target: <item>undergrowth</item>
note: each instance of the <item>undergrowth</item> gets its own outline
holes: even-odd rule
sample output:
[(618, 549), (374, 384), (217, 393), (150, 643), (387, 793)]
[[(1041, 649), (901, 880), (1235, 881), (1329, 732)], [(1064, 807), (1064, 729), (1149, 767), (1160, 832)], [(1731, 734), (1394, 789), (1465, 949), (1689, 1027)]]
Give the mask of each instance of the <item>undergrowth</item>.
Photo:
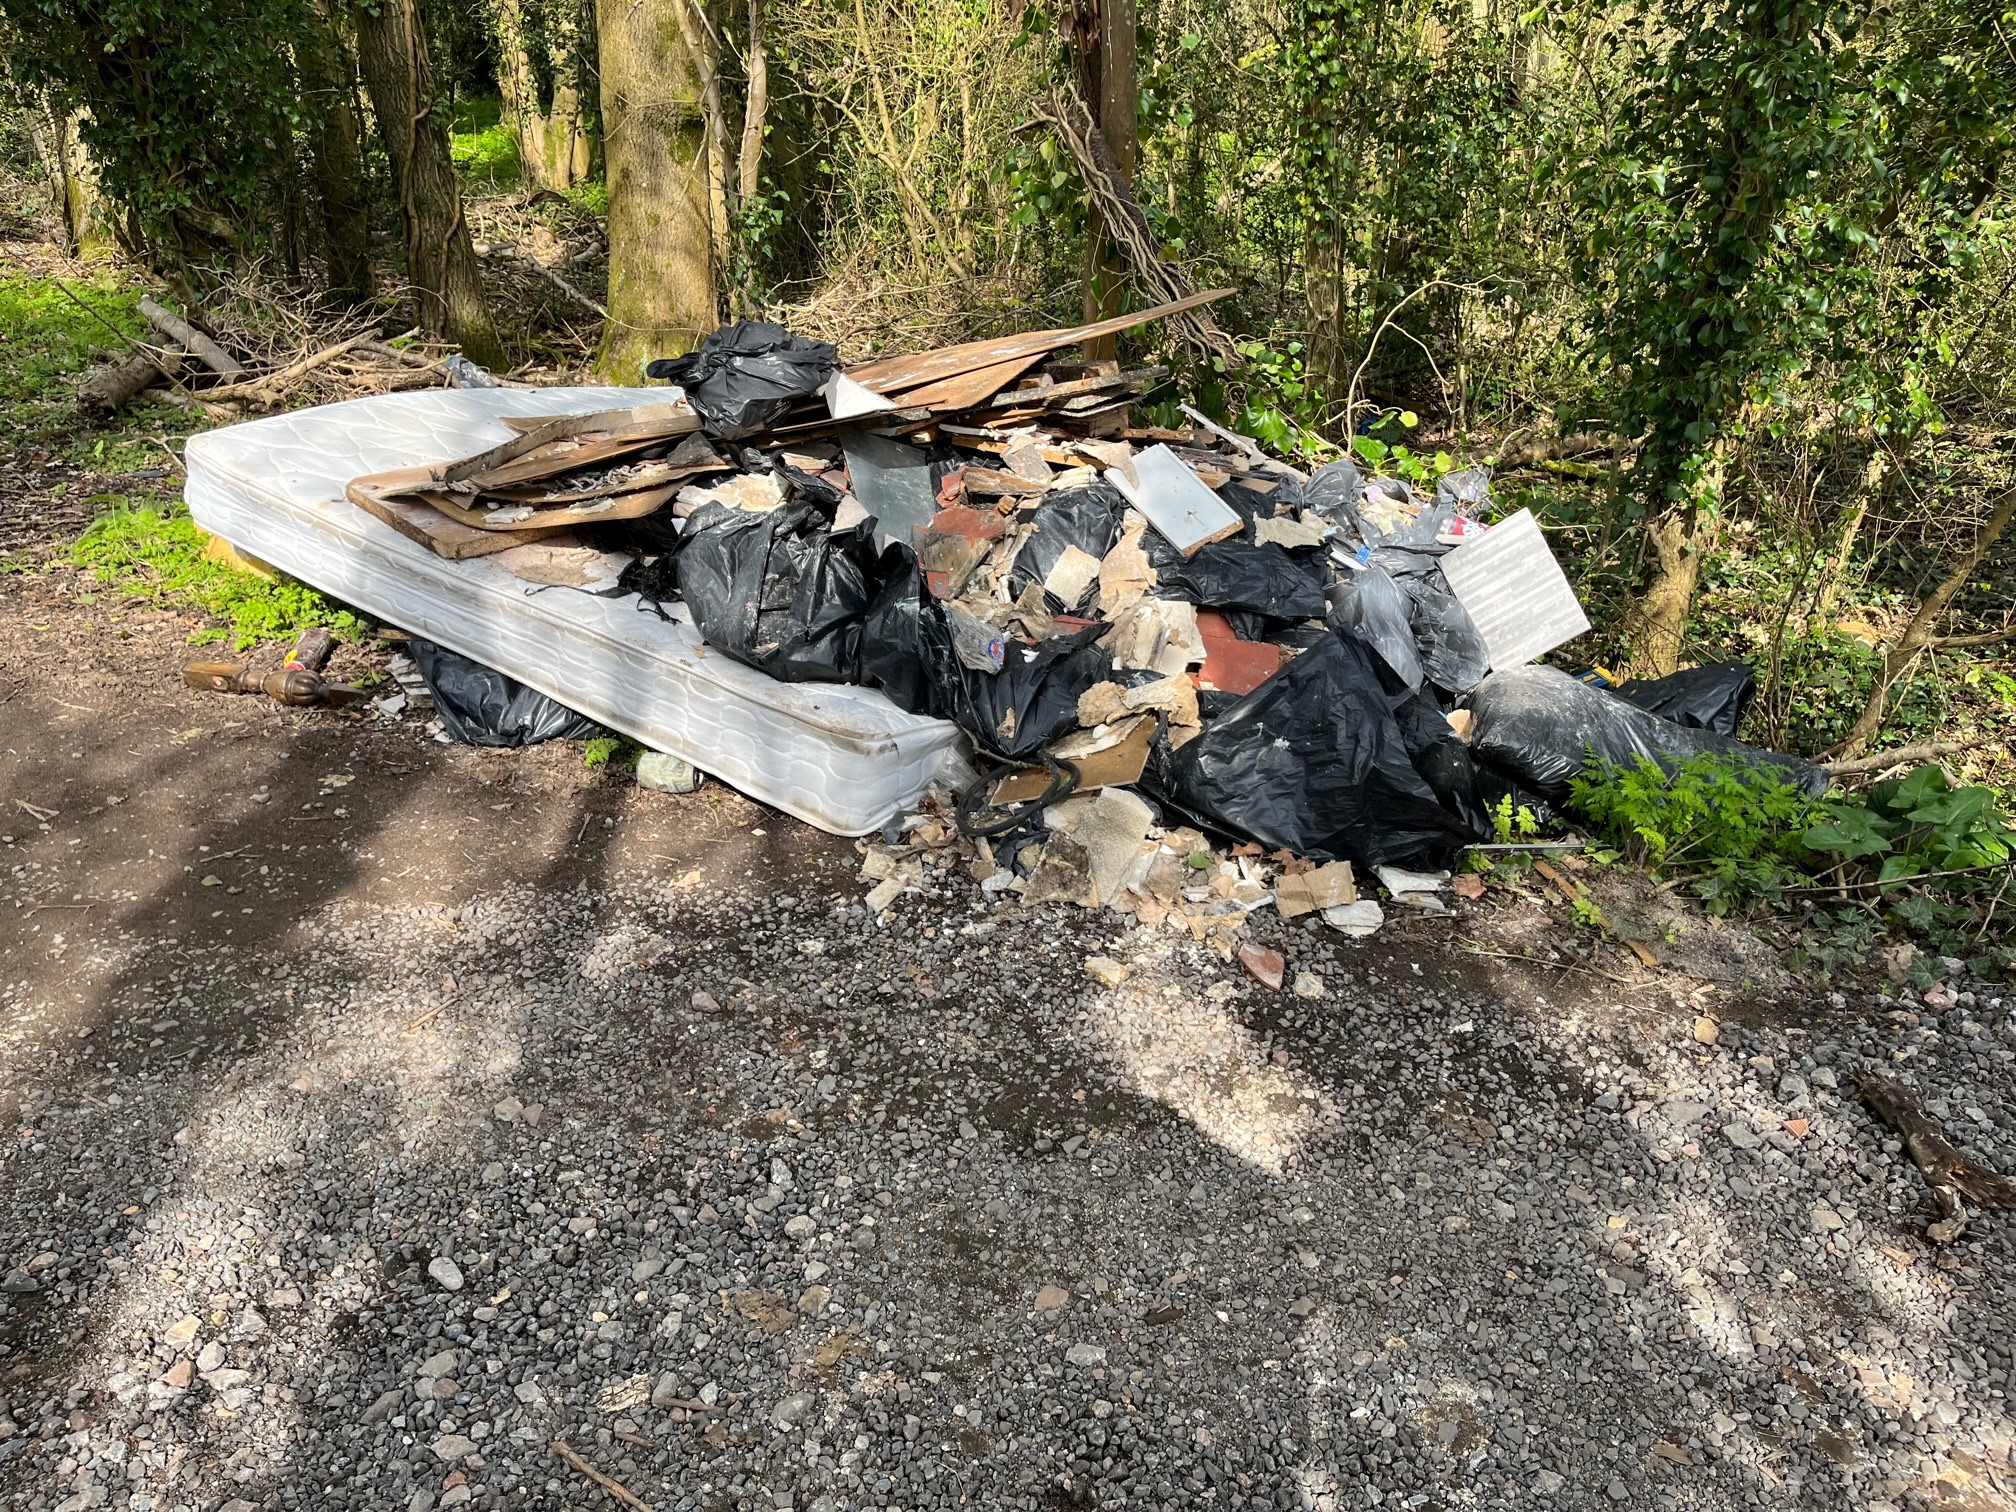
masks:
[(1938, 766), (1924, 766), (1860, 792), (1837, 791), (1811, 798), (1775, 768), (1703, 754), (1667, 773), (1648, 759), (1622, 768), (1593, 761), (1573, 786), (1571, 805), (1615, 855), (1690, 887), (1717, 916), (1802, 900), (1807, 914), (1796, 955), (1824, 969), (1862, 955), (1885, 932), (1900, 929), (1986, 972), (2016, 969), (2016, 949), (1994, 925), (2016, 887), (2016, 820), (1993, 789), (1953, 783)]
[(501, 102), (495, 99), (466, 98), (458, 103), (449, 136), (451, 158), (466, 177), (494, 186), (515, 184), (521, 176), (521, 162), (516, 140), (510, 128), (501, 121)]
[(146, 322), (135, 312), (140, 290), (128, 287), (117, 274), (100, 271), (88, 279), (63, 280), (10, 270), (0, 273), (0, 402), (10, 411), (18, 404), (46, 397), (59, 380), (88, 366), (94, 348), (113, 348), (122, 345), (114, 331), (137, 340), (144, 332)]
[(363, 619), (308, 586), (286, 578), (270, 581), (203, 558), (206, 538), (179, 503), (163, 507), (124, 501), (97, 517), (69, 549), (69, 561), (122, 594), (160, 604), (198, 609), (218, 623), (191, 635), (193, 645), (227, 640), (235, 650), (260, 642), (290, 638), (309, 626), (321, 625), (348, 639), (365, 628)]

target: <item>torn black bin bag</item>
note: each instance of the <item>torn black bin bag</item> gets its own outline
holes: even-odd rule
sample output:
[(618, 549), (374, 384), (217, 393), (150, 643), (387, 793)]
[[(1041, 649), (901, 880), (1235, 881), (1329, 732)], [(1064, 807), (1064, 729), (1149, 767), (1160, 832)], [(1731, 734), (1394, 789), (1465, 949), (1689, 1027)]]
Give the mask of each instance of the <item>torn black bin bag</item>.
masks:
[(1468, 750), (1432, 698), (1418, 693), (1402, 696), (1394, 706), (1394, 715), (1414, 768), (1450, 814), (1475, 841), (1488, 838), (1492, 830), (1479, 789), (1479, 774)]
[(1206, 828), (1316, 860), (1432, 867), (1445, 866), (1471, 835), (1415, 769), (1370, 652), (1339, 635), (1301, 654), (1143, 776), (1147, 794)]
[(1556, 803), (1566, 802), (1573, 779), (1582, 773), (1588, 753), (1610, 765), (1631, 766), (1643, 757), (1670, 773), (1693, 756), (1711, 754), (1746, 762), (1817, 797), (1830, 783), (1826, 770), (1792, 756), (1751, 747), (1719, 733), (1679, 725), (1549, 666), (1525, 666), (1502, 670), (1487, 677), (1471, 695), (1473, 759)]
[[(1042, 585), (1070, 546), (1101, 560), (1120, 538), (1126, 503), (1115, 489), (1102, 482), (1049, 494), (1034, 512), (1034, 531), (1013, 560), (1009, 583), (1011, 594), (1019, 597), (1031, 583)], [(1070, 613), (1097, 602), (1096, 579), (1075, 604), (1060, 604), (1059, 612)]]
[(645, 367), (646, 376), (678, 383), (709, 430), (720, 435), (744, 434), (765, 426), (787, 410), (794, 400), (815, 393), (837, 368), (837, 347), (799, 337), (775, 324), (744, 321), (709, 334), (697, 350), (679, 357), (653, 360)]
[(1363, 475), (1349, 458), (1341, 458), (1320, 467), (1302, 487), (1302, 505), (1305, 515), (1313, 512), (1333, 525), (1357, 529), (1355, 511), (1363, 497), (1365, 485)]
[(717, 503), (705, 504), (688, 519), (676, 559), (678, 590), (705, 642), (731, 657), (782, 681), (860, 681), (862, 623), (885, 573), (866, 521), (841, 532), (830, 530), (831, 509), (808, 499), (785, 503), (766, 513), (748, 512)]
[(452, 740), (465, 745), (514, 748), (554, 739), (586, 739), (596, 735), (601, 726), (542, 693), (450, 649), (425, 640), (415, 639), (407, 647), (432, 695), (444, 731)]
[(1334, 629), (1370, 647), (1405, 689), (1417, 689), (1424, 679), (1424, 670), (1412, 627), (1413, 602), (1384, 568), (1368, 563), (1355, 570), (1346, 568), (1329, 594), (1328, 624)]
[(1756, 674), (1745, 662), (1728, 662), (1680, 671), (1663, 678), (1629, 682), (1611, 692), (1640, 708), (1685, 726), (1734, 736), (1756, 693)]
[(1223, 611), (1244, 612), (1283, 622), (1323, 618), (1327, 608), (1327, 573), (1320, 547), (1291, 551), (1276, 543), (1258, 545), (1232, 540), (1205, 545), (1186, 558), (1154, 532), (1144, 537), (1144, 550), (1157, 577), (1157, 595)]
[(1431, 576), (1405, 578), (1400, 584), (1410, 604), (1409, 622), (1427, 681), (1455, 695), (1468, 692), (1482, 681), (1491, 668), (1488, 648), (1467, 611), (1448, 589), (1438, 568)]
[[(884, 584), (867, 617), (861, 657), (862, 681), (879, 688), (906, 711), (947, 719), (958, 725), (985, 753), (1011, 762), (1033, 761), (1039, 751), (1076, 725), (1078, 697), (1110, 673), (1111, 657), (1094, 643), (1109, 629), (1102, 623), (1034, 645), (1010, 637), (1005, 641), (1004, 663), (999, 672), (978, 671), (959, 662), (943, 607), (927, 593), (921, 572), (912, 558)], [(890, 555), (909, 557), (901, 547)]]

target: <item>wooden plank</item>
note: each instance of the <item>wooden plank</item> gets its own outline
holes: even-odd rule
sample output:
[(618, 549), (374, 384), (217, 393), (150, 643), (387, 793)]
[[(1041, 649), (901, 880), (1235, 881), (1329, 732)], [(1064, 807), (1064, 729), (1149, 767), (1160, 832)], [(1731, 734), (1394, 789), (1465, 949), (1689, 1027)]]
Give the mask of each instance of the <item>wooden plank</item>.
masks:
[(903, 392), (899, 401), (906, 406), (925, 406), (937, 410), (953, 410), (977, 407), (991, 401), (998, 391), (1015, 381), (1032, 366), (1042, 361), (1046, 353), (1040, 352), (974, 370), (969, 373), (935, 381)]
[(481, 531), (459, 524), (427, 505), (407, 497), (389, 498), (354, 481), (345, 492), (351, 501), (388, 526), (445, 559), (456, 560), (482, 556), (545, 540), (560, 533), (556, 530)]
[(1115, 389), (1138, 387), (1144, 391), (1153, 382), (1169, 375), (1169, 367), (1157, 364), (1135, 370), (1053, 383), (1045, 387), (1020, 389), (999, 394), (986, 407), (1010, 407), (1024, 403), (1048, 406), (1053, 402), (1089, 395), (1102, 394)]
[(1083, 341), (1123, 331), (1216, 301), (1232, 293), (1229, 288), (1198, 292), (1180, 300), (1084, 326), (1037, 331), (877, 361), (849, 371), (848, 376), (877, 392), (890, 393), (1000, 365), (1019, 357), (1040, 356)]
[(577, 504), (536, 510), (531, 516), (505, 524), (490, 524), (491, 514), (461, 502), (462, 496), (434, 490), (412, 496), (461, 526), (485, 532), (520, 534), (527, 530), (539, 531), (633, 519), (653, 513), (676, 496), (683, 484), (677, 482), (639, 491), (583, 501)]

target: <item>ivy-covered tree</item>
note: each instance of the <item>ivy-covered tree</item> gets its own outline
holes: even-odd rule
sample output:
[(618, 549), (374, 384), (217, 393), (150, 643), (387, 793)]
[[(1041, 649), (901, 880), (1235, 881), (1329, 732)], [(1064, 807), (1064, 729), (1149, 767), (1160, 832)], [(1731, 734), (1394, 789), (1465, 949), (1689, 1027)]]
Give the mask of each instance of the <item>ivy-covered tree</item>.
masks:
[[(1644, 438), (1629, 485), (1631, 509), (1644, 521), (1651, 564), (1628, 621), (1632, 670), (1650, 676), (1672, 671), (1681, 657), (1704, 556), (1718, 537), (1730, 445), (1782, 413), (1795, 380), (1861, 387), (1845, 397), (1868, 411), (1900, 409), (1901, 376), (1921, 369), (1929, 353), (1914, 338), (1949, 271), (1967, 261), (1966, 245), (2006, 148), (2008, 124), (1970, 127), (1948, 114), (1971, 95), (1978, 110), (1992, 26), (1969, 26), (1969, 12), (1988, 13), (1987, 0), (1952, 0), (1944, 26), (1928, 26), (1937, 5), (1899, 14), (1880, 4), (1809, 0), (1714, 0), (1702, 5), (1636, 14), (1637, 62), (1615, 121), (1583, 138), (1572, 179), (1587, 231), (1579, 247), (1583, 272), (1600, 296), (1591, 346), (1613, 382), (1612, 414), (1623, 433)], [(1917, 246), (1896, 231), (1921, 221)]]
[(96, 170), (98, 189), (121, 209), (124, 232), (150, 255), (165, 264), (187, 266), (219, 261), (259, 241), (276, 176), (290, 173), (301, 89), (292, 61), (293, 47), (319, 23), (306, 0), (0, 0), (0, 65), (18, 88), (43, 100), (57, 117), (70, 119)]

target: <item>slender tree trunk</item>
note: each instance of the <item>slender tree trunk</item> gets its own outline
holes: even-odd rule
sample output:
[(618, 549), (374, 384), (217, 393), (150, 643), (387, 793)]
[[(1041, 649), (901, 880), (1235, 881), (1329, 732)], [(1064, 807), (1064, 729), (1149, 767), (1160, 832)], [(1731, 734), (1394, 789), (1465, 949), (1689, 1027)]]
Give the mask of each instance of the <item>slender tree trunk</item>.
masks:
[(360, 64), (398, 186), (407, 255), (407, 276), (415, 291), (418, 324), (457, 343), (471, 360), (491, 369), (504, 366), (504, 355), (491, 316), (464, 214), (446, 132), (432, 112), (433, 91), (417, 0), (381, 0), (376, 12), (361, 3), (355, 6)]
[(494, 12), (497, 51), (496, 72), (505, 113), (511, 124), (524, 178), (535, 187), (544, 188), (544, 149), (546, 124), (525, 27), (522, 0), (497, 0)]
[(581, 65), (581, 24), (570, 14), (558, 22), (548, 42), (554, 80), (551, 107), (543, 118), (542, 186), (561, 191), (585, 180), (589, 171), (589, 146), (584, 122), (580, 89)]
[(1977, 535), (1976, 541), (1921, 603), (1895, 646), (1885, 655), (1883, 668), (1866, 706), (1841, 743), (1830, 754), (1846, 758), (1861, 755), (1889, 714), (1889, 696), (1897, 683), (1907, 676), (1924, 651), (1934, 644), (1939, 621), (2016, 515), (2016, 487), (2004, 494)]
[(355, 105), (354, 74), (334, 13), (326, 6), (318, 6), (314, 23), (305, 29), (295, 48), (309, 128), (311, 163), (321, 222), (330, 295), (348, 306), (359, 305), (371, 295), (373, 284), (368, 248), (368, 204), (365, 191), (360, 125)]
[[(1121, 172), (1122, 181), (1130, 190), (1139, 158), (1137, 30), (1135, 0), (1097, 0), (1099, 30), (1097, 45), (1084, 69), (1087, 102), (1095, 113), (1097, 125)], [(1088, 227), (1083, 276), (1083, 313), (1087, 324), (1120, 314), (1125, 297), (1125, 263), (1108, 229), (1094, 211)], [(1117, 351), (1117, 338), (1108, 335), (1084, 344), (1087, 357), (1107, 360)]]
[(747, 0), (748, 38), (746, 53), (747, 88), (738, 162), (737, 198), (746, 205), (760, 194), (761, 160), (766, 123), (768, 96), (767, 58), (764, 48), (764, 0)]
[(91, 256), (113, 253), (119, 245), (98, 191), (96, 170), (78, 133), (79, 114), (64, 114), (44, 106), (31, 112), (31, 139), (43, 163), (53, 204), (62, 217), (66, 245), (73, 254)]
[(683, 40), (677, 8), (686, 0), (598, 0), (599, 72), (609, 204), (609, 313), (596, 370), (613, 381), (636, 383), (646, 360), (688, 351), (717, 324), (707, 121), (700, 70)]
[(1822, 628), (1832, 623), (1841, 585), (1852, 563), (1854, 549), (1873, 497), (1887, 491), (1885, 482), (1887, 455), (1880, 445), (1873, 447), (1858, 489), (1825, 567), (1815, 608), (1815, 622)]
[[(1695, 496), (1669, 505), (1647, 526), (1654, 557), (1652, 577), (1627, 611), (1628, 675), (1638, 678), (1663, 677), (1677, 670), (1690, 623), (1692, 604), (1706, 554), (1713, 548), (1718, 532), (1717, 506), (1722, 496), (1727, 466), (1727, 438), (1719, 438), (1713, 445), (1699, 480), (1690, 480)], [(1666, 475), (1653, 446), (1648, 446), (1649, 464), (1654, 478)], [(1671, 474), (1685, 479), (1685, 471), (1675, 467)]]

